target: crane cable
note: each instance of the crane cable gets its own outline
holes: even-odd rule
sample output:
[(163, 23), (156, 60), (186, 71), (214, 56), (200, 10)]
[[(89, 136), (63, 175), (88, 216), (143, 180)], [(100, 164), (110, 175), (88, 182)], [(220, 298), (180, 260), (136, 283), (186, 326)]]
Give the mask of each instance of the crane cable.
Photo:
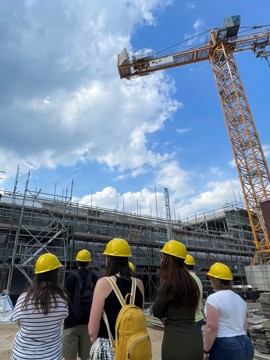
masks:
[(188, 38), (185, 40), (169, 47), (163, 49), (154, 53), (153, 55), (157, 55), (166, 51), (168, 51), (168, 50), (180, 45), (194, 39), (197, 37), (204, 35), (204, 34), (209, 33), (210, 30), (206, 30), (208, 31), (205, 31), (199, 34), (195, 35), (192, 37)]
[[(242, 29), (248, 29), (240, 32), (242, 35), (242, 33), (250, 30), (250, 29), (254, 30), (255, 29), (259, 29), (265, 27), (270, 27), (270, 24), (265, 25), (256, 26), (248, 27), (239, 27)], [(268, 57), (269, 55), (263, 58), (265, 59), (267, 63), (269, 68), (270, 68), (270, 63)]]
[(261, 29), (259, 28), (268, 27), (270, 26), (270, 24), (266, 24), (268, 25), (253, 26), (247, 27), (240, 27), (240, 29), (248, 29), (246, 30), (240, 31), (239, 34), (241, 34), (250, 30)]
[[(183, 41), (163, 49), (154, 53), (153, 52), (153, 56), (166, 52), (171, 49), (183, 44), (196, 38), (208, 33), (212, 30), (218, 30), (219, 28), (220, 27), (216, 27), (205, 31), (199, 34), (193, 35), (195, 36), (190, 37)], [(244, 27), (240, 27), (240, 29), (248, 29), (240, 32), (241, 33), (243, 33), (250, 30), (260, 29), (261, 28), (270, 26), (270, 24), (266, 24), (268, 25), (260, 25)], [(208, 43), (207, 42), (207, 41), (204, 42), (197, 45), (198, 46), (202, 46)], [(188, 49), (188, 48), (189, 47), (185, 48)]]

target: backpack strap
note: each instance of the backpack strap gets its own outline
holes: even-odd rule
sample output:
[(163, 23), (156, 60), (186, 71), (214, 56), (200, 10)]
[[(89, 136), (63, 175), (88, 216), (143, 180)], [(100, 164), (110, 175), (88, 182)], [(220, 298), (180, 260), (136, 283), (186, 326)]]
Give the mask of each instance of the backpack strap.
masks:
[(133, 276), (131, 279), (132, 280), (131, 293), (126, 294), (125, 299), (123, 296), (119, 288), (114, 280), (110, 277), (106, 277), (107, 281), (109, 281), (109, 282), (117, 297), (121, 305), (122, 306), (126, 304), (127, 304), (127, 299), (130, 294), (130, 299), (129, 303), (134, 305), (135, 303), (136, 285), (136, 280)]
[[(130, 299), (132, 305), (134, 305), (135, 301), (136, 287), (136, 279), (133, 277), (131, 278), (132, 282), (131, 293), (129, 293), (125, 296), (125, 300), (119, 288), (115, 282), (111, 277), (105, 277), (112, 287), (112, 288), (116, 295), (121, 305), (122, 306), (126, 304), (127, 304), (127, 298), (130, 294), (131, 301)], [(104, 321), (107, 328), (107, 330), (111, 346), (114, 352), (115, 350), (115, 342), (111, 333), (107, 316), (105, 310), (103, 310), (102, 315)]]
[[(81, 283), (84, 281), (84, 278), (83, 280), (79, 272), (80, 271), (73, 271), (72, 273), (79, 283)], [(92, 271), (90, 270), (88, 270), (88, 273), (86, 279), (85, 279), (87, 282), (87, 283), (91, 284), (92, 276)]]
[(88, 270), (87, 278), (86, 279), (88, 284), (91, 286), (92, 278), (92, 271), (93, 270), (89, 269)]
[(77, 280), (79, 282), (83, 281), (82, 280), (82, 279), (78, 271), (73, 271), (72, 274)]
[(107, 316), (105, 310), (103, 310), (102, 315), (104, 321), (106, 326), (109, 338), (109, 339), (113, 352), (115, 352), (115, 342), (113, 338), (112, 333), (111, 333), (109, 324)]
[(134, 277), (130, 278), (132, 279), (132, 283), (131, 294), (131, 301), (134, 306), (135, 303), (135, 298), (137, 286), (136, 285), (136, 278)]
[[(83, 284), (82, 286), (83, 282), (83, 281), (78, 271), (73, 271), (72, 274), (76, 279), (78, 284), (79, 284), (79, 290), (81, 291)], [(77, 285), (77, 283), (75, 286), (75, 290)], [(74, 298), (75, 294), (75, 292), (73, 295)]]
[(106, 279), (110, 284), (118, 299), (121, 305), (122, 306), (126, 303), (124, 298), (123, 298), (122, 294), (117, 285), (111, 277), (106, 277)]

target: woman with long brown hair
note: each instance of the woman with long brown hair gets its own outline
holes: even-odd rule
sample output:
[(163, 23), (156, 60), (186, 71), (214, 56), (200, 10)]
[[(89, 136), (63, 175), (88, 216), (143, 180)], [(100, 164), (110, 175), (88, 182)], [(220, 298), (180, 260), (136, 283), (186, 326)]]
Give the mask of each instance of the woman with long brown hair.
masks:
[(31, 359), (50, 360), (62, 360), (62, 320), (68, 316), (67, 296), (59, 283), (58, 275), (59, 269), (62, 265), (56, 256), (49, 253), (41, 255), (37, 260), (35, 267), (35, 276), (27, 292), (20, 295), (14, 308), (13, 321), (18, 324), (20, 328), (15, 337), (12, 351), (11, 360), (27, 360)]
[[(89, 322), (88, 328), (90, 337), (93, 342), (90, 353), (90, 360), (114, 360), (115, 358), (110, 339), (110, 333), (115, 340), (115, 326), (117, 317), (122, 307), (107, 277), (110, 277), (115, 284), (116, 284), (124, 299), (127, 294), (131, 292), (132, 284), (132, 275), (128, 260), (131, 255), (130, 248), (126, 240), (119, 238), (113, 238), (107, 245), (103, 255), (106, 255), (106, 276), (99, 279), (95, 287)], [(143, 309), (144, 303), (144, 287), (141, 279), (135, 278), (136, 289), (135, 296), (135, 305)], [(103, 311), (107, 317), (107, 325), (102, 316)]]
[(202, 360), (203, 356), (203, 344), (195, 324), (195, 314), (198, 304), (200, 296), (199, 289), (196, 282), (184, 266), (184, 262), (186, 258), (187, 252), (185, 245), (176, 240), (170, 240), (164, 246), (161, 251), (162, 255), (160, 273), (160, 286), (158, 290), (157, 296), (153, 305), (153, 315), (161, 320), (164, 325), (164, 335), (162, 345), (162, 360)]

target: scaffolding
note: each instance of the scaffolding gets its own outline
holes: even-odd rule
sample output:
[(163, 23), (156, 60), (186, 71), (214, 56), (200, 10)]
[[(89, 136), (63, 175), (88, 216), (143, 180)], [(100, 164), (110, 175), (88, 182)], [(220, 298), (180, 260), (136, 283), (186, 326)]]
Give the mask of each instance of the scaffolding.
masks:
[[(38, 190), (32, 191), (28, 188), (29, 184), (29, 173), (23, 194), (17, 192), (15, 187), (13, 192), (5, 191), (0, 202), (0, 290), (8, 289), (12, 297), (19, 295), (24, 289), (33, 276), (34, 265), (38, 256), (45, 252), (51, 252), (57, 255), (63, 264), (62, 279), (76, 267), (75, 255), (81, 248), (86, 248), (92, 253), (92, 266), (99, 275), (103, 275), (105, 268), (105, 258), (102, 254), (106, 243), (114, 237), (120, 237), (125, 239), (129, 242), (132, 252), (132, 261), (136, 267), (136, 273), (144, 282), (147, 301), (152, 301), (155, 297), (159, 279), (160, 257), (160, 251), (167, 239), (167, 219), (84, 205), (72, 202), (72, 190), (64, 195), (48, 194)], [(227, 204), (224, 208), (208, 213), (197, 215), (184, 221), (176, 220), (171, 220), (172, 238), (183, 242), (196, 261), (195, 270), (201, 279), (206, 292), (211, 290), (210, 282), (205, 273), (213, 263), (217, 261), (225, 262), (233, 269), (235, 284), (246, 284), (244, 267), (249, 264), (255, 252), (252, 234), (249, 224), (247, 213), (240, 205), (236, 204)]]

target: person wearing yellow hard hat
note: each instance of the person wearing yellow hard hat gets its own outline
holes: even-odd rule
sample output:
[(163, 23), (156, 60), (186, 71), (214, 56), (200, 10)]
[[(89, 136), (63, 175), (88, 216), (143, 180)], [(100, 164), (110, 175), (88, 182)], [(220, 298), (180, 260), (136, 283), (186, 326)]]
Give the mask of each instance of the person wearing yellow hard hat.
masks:
[(90, 251), (86, 249), (81, 249), (76, 255), (76, 259), (78, 270), (76, 271), (72, 271), (65, 280), (65, 287), (69, 296), (69, 316), (64, 320), (63, 343), (63, 349), (62, 353), (65, 360), (76, 360), (78, 356), (82, 360), (88, 360), (92, 343), (88, 334), (88, 324), (92, 302), (93, 292), (98, 279), (97, 275), (90, 267), (92, 259)]
[(131, 275), (134, 276), (135, 276), (135, 267), (133, 263), (131, 262), (129, 262), (129, 267), (131, 271)]
[(247, 334), (247, 306), (245, 302), (239, 295), (232, 291), (232, 284), (233, 276), (230, 268), (225, 264), (218, 262), (212, 265), (207, 273), (210, 278), (211, 284), (214, 290), (213, 294), (209, 295), (206, 301), (204, 312), (206, 317), (206, 323), (204, 333), (204, 360), (213, 359), (244, 360), (252, 360), (254, 356), (254, 350), (250, 339)]
[[(109, 360), (113, 360), (115, 356), (109, 339), (110, 333), (115, 340), (115, 325), (117, 316), (120, 311), (122, 306), (115, 292), (112, 287), (111, 280), (117, 286), (123, 298), (131, 292), (133, 285), (135, 289), (135, 304), (142, 309), (144, 302), (144, 286), (140, 279), (134, 278), (134, 284), (133, 284), (131, 270), (129, 266), (129, 259), (132, 255), (130, 247), (127, 241), (121, 238), (115, 238), (108, 242), (103, 253), (106, 257), (106, 266), (105, 277), (100, 278), (96, 284), (90, 316), (88, 328), (90, 337), (94, 342), (91, 348), (90, 355), (90, 360), (95, 359), (103, 359), (99, 354), (104, 354), (104, 359)], [(103, 311), (106, 315), (107, 323), (109, 329), (106, 325), (102, 316)]]
[(160, 270), (160, 285), (152, 308), (154, 316), (160, 319), (165, 326), (162, 347), (162, 359), (179, 360), (202, 360), (203, 356), (203, 348), (202, 339), (195, 324), (195, 313), (199, 303), (200, 295), (199, 289), (196, 282), (185, 267), (184, 264), (187, 254), (186, 246), (178, 240), (172, 239), (164, 244), (163, 248), (160, 251), (162, 255)]
[(13, 360), (22, 358), (22, 354), (24, 359), (48, 359), (49, 353), (51, 359), (61, 360), (62, 356), (62, 342), (61, 338), (62, 324), (63, 320), (68, 316), (68, 307), (67, 303), (68, 299), (64, 289), (60, 286), (58, 273), (62, 265), (56, 256), (50, 253), (46, 253), (38, 257), (36, 262), (34, 271), (35, 275), (27, 291), (20, 295), (16, 303), (13, 313), (13, 321), (20, 326), (13, 343), (11, 358)]
[(202, 337), (202, 326), (204, 321), (204, 317), (202, 309), (203, 289), (202, 283), (200, 279), (196, 274), (194, 270), (195, 265), (195, 261), (194, 257), (190, 254), (187, 254), (184, 264), (187, 269), (196, 282), (200, 291), (200, 298), (196, 312), (195, 317), (195, 322), (201, 337)]

